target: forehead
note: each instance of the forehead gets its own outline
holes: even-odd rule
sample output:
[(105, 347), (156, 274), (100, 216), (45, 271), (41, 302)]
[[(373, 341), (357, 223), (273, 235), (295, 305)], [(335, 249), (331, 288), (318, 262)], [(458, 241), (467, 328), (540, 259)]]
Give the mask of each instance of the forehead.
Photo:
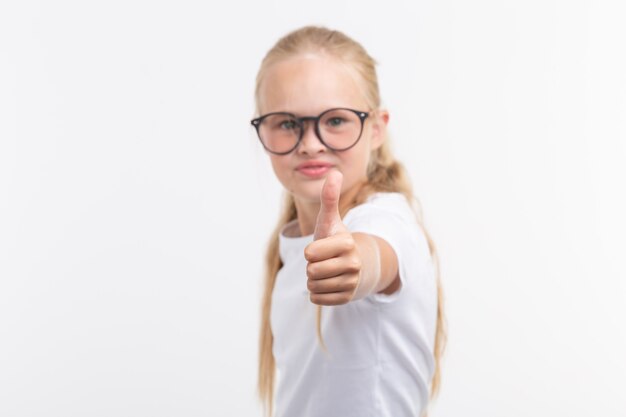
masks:
[(356, 71), (347, 64), (331, 57), (317, 54), (301, 55), (277, 62), (266, 69), (259, 91), (259, 104), (261, 113), (267, 113), (277, 111), (287, 111), (301, 115), (316, 115), (327, 109), (334, 107), (346, 107), (361, 110), (367, 110), (364, 91), (360, 77)]

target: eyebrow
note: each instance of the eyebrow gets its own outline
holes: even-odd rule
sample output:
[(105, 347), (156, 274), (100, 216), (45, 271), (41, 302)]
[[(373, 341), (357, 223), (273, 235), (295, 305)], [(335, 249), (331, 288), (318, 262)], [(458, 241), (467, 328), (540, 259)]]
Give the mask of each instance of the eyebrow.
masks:
[(292, 115), (298, 117), (316, 117), (328, 110), (335, 109), (359, 109), (359, 106), (343, 105), (335, 105), (326, 107), (322, 110), (314, 114), (311, 113), (305, 114), (301, 112), (297, 112), (286, 110), (280, 110), (265, 112), (260, 115), (275, 113), (284, 113)]

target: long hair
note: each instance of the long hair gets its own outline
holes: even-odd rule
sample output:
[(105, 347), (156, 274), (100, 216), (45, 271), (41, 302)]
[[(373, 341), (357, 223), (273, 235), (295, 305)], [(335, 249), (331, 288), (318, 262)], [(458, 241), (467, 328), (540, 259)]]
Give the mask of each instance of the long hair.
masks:
[[(288, 58), (309, 52), (328, 55), (356, 71), (360, 82), (364, 87), (365, 98), (372, 109), (378, 109), (380, 105), (380, 96), (374, 60), (359, 43), (340, 32), (321, 27), (307, 26), (292, 32), (280, 39), (264, 58), (257, 76), (255, 95), (257, 111), (260, 107), (260, 88), (267, 70), (275, 63)], [(437, 318), (434, 351), (435, 367), (430, 389), (430, 398), (434, 399), (439, 392), (441, 381), (441, 361), (446, 343), (447, 335), (438, 253), (432, 239), (424, 227), (420, 205), (413, 192), (406, 170), (392, 155), (389, 141), (385, 140), (382, 145), (372, 152), (367, 172), (367, 181), (343, 212), (362, 203), (374, 192), (401, 192), (411, 204), (416, 214), (417, 219), (426, 237), (435, 269), (437, 284)], [(277, 274), (282, 266), (279, 254), (279, 234), (284, 225), (298, 217), (293, 197), (286, 192), (283, 208), (278, 222), (269, 240), (265, 261), (265, 277), (261, 307), (261, 322), (259, 348), (258, 393), (267, 413), (271, 416), (273, 412), (273, 406), (275, 371), (275, 361), (272, 350), (273, 337), (270, 325), (271, 300)], [(321, 331), (321, 306), (318, 306), (316, 328), (319, 341), (324, 346)]]

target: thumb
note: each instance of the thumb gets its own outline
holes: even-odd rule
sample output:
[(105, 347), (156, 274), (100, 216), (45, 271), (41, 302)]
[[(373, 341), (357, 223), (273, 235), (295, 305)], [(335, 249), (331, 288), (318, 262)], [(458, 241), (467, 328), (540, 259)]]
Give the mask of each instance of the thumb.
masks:
[(327, 176), (321, 191), (320, 198), (320, 208), (314, 233), (314, 240), (326, 238), (337, 233), (343, 229), (343, 224), (339, 212), (339, 201), (343, 177), (340, 171), (330, 170)]

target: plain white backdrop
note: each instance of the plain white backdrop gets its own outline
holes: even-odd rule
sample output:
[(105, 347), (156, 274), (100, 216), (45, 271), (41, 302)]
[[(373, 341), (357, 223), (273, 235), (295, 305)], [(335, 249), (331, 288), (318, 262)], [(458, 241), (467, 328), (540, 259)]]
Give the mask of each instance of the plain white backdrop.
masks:
[(255, 392), (262, 263), (265, 244), (277, 217), (281, 190), (252, 130), (254, 77), (264, 54), (283, 33), (309, 23), (340, 29), (361, 42), (378, 61), (383, 100), (390, 113), (393, 148), (410, 172), (428, 227), (440, 252), (450, 335), (440, 396), (431, 409), (431, 417), (626, 416), (626, 302), (626, 75), (624, 12), (616, 2), (567, 0), (480, 1), (235, 1), (215, 3), (203, 1), (15, 1), (0, 4), (0, 416), (261, 416)]

